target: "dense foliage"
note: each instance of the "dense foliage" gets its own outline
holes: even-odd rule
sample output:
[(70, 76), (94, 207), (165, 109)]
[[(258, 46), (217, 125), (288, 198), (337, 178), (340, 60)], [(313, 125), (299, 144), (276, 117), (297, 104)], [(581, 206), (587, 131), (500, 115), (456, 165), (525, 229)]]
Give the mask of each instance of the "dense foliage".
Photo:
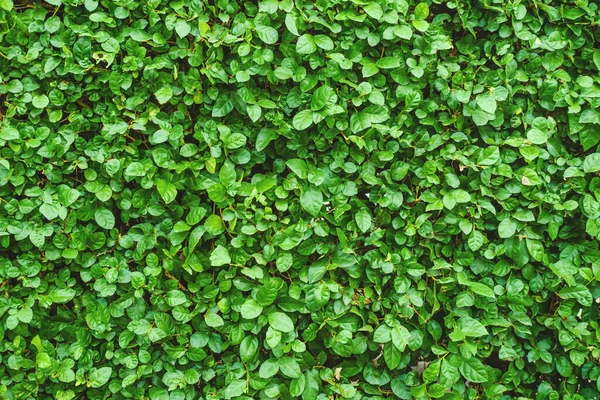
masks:
[(599, 399), (600, 361), (598, 311), (595, 299), (600, 297), (600, 125), (600, 37), (598, 4), (587, 0), (426, 0), (266, 0), (257, 2), (162, 0), (0, 0), (0, 397), (10, 399), (304, 399)]

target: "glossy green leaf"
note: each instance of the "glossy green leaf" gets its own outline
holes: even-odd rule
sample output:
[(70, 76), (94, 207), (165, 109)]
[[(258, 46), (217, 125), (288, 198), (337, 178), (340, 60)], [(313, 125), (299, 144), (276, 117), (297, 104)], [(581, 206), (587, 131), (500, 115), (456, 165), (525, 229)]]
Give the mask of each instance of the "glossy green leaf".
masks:
[(292, 319), (288, 315), (281, 312), (272, 312), (268, 317), (269, 325), (273, 328), (279, 331), (284, 332), (290, 332), (294, 330), (294, 325)]

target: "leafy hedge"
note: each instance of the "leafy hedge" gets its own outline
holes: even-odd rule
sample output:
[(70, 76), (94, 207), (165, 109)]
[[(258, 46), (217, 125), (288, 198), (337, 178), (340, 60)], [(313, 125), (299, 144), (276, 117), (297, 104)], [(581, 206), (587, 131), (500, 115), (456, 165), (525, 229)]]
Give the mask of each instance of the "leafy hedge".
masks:
[(599, 4), (586, 0), (480, 1), (342, 0), (184, 1), (0, 0), (0, 397), (10, 399), (304, 399), (559, 399), (599, 399), (600, 353), (597, 299), (600, 295), (600, 151), (600, 55)]

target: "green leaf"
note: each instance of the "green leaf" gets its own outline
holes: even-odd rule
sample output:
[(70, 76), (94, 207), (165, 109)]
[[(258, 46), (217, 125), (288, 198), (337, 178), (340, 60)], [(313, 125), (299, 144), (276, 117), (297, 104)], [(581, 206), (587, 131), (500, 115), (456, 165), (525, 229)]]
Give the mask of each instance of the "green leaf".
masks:
[[(335, 93), (330, 87), (326, 86), (322, 86), (315, 90), (312, 96), (311, 101), (311, 110), (316, 111), (321, 109), (330, 102), (331, 99), (335, 98)], [(312, 114), (311, 117), (312, 119)]]
[(583, 171), (586, 173), (592, 173), (600, 171), (600, 153), (594, 153), (589, 155), (584, 159), (583, 166)]
[(485, 95), (481, 95), (477, 96), (476, 101), (477, 105), (484, 111), (491, 114), (494, 114), (497, 108), (497, 104), (495, 99), (492, 95), (488, 94), (483, 94)]
[(129, 164), (125, 170), (125, 177), (130, 178), (135, 177), (144, 176), (146, 172), (145, 169), (141, 163), (137, 162), (132, 162), (134, 163)]
[(233, 380), (223, 391), (223, 396), (225, 399), (229, 399), (240, 396), (246, 392), (247, 386), (246, 381), (241, 379)]
[(212, 109), (212, 117), (218, 118), (223, 117), (227, 115), (232, 111), (234, 107), (233, 103), (229, 97), (221, 95), (216, 101)]
[(304, 160), (298, 159), (291, 159), (286, 162), (286, 164), (290, 170), (294, 172), (299, 178), (303, 179), (307, 179), (308, 175), (308, 168), (307, 164)]
[(419, 31), (422, 32), (426, 32), (429, 28), (429, 23), (426, 21), (417, 19), (412, 21), (413, 26)]
[(260, 378), (264, 379), (268, 379), (276, 375), (279, 371), (279, 364), (278, 360), (270, 359), (269, 359), (264, 362), (261, 365), (259, 370), (259, 374)]
[(282, 356), (278, 362), (279, 368), (283, 375), (289, 378), (295, 379), (301, 377), (302, 373), (298, 362), (294, 359), (288, 356)]
[(277, 42), (279, 36), (278, 35), (278, 31), (271, 27), (262, 25), (260, 25), (255, 27), (255, 32), (256, 30), (257, 35), (264, 43), (269, 44), (273, 44)]
[(49, 355), (45, 352), (41, 352), (36, 355), (36, 364), (39, 369), (47, 369), (52, 367), (52, 360)]
[(33, 317), (33, 311), (32, 309), (28, 307), (24, 307), (17, 312), (17, 318), (22, 322), (26, 324), (30, 323), (32, 321)]
[(600, 50), (595, 50), (593, 54), (593, 61), (596, 67), (596, 69), (600, 71)]
[(596, 1), (323, 1), (262, 0), (255, 2), (118, 2), (47, 0), (43, 3), (0, 0), (0, 377), (0, 397), (20, 398), (251, 399), (395, 399), (597, 397), (597, 300), (600, 296), (598, 244), (600, 237), (600, 59)]
[(172, 98), (173, 94), (171, 87), (165, 86), (155, 92), (155, 96), (157, 100), (160, 104), (164, 104), (170, 100)]
[(262, 151), (269, 145), (271, 141), (278, 138), (279, 134), (275, 129), (263, 128), (259, 133), (257, 137), (256, 144), (256, 151)]
[(485, 236), (480, 232), (476, 230), (473, 230), (470, 235), (468, 239), (468, 244), (469, 248), (473, 251), (476, 251), (480, 249), (483, 245), (485, 241)]
[(237, 178), (237, 174), (235, 169), (235, 165), (232, 162), (226, 161), (221, 168), (219, 172), (219, 179), (222, 185), (227, 188), (231, 187), (235, 182)]
[(104, 367), (93, 370), (89, 375), (88, 378), (88, 386), (95, 388), (99, 388), (105, 385), (109, 380), (112, 373), (112, 367)]
[(32, 104), (35, 108), (42, 109), (46, 108), (49, 104), (49, 100), (47, 96), (44, 94), (40, 95), (38, 95), (34, 96), (32, 100)]
[(164, 179), (159, 179), (157, 182), (157, 188), (160, 195), (164, 202), (168, 204), (175, 200), (177, 196), (177, 189), (174, 184)]
[(272, 328), (277, 330), (281, 332), (290, 332), (294, 331), (294, 326), (293, 322), (289, 316), (283, 313), (279, 312), (274, 312), (268, 315), (268, 320), (269, 324)]
[(463, 359), (461, 363), (459, 368), (460, 372), (466, 380), (476, 383), (486, 383), (489, 379), (487, 371), (485, 367), (480, 360), (474, 357), (472, 357), (467, 359)]
[(11, 11), (13, 9), (14, 5), (13, 1), (11, 0), (0, 0), (0, 8), (1, 8), (7, 11)]
[(508, 217), (504, 219), (503, 219), (498, 226), (498, 233), (500, 238), (509, 238), (515, 235), (517, 226), (516, 222), (512, 219), (512, 218)]
[(314, 41), (315, 44), (320, 48), (326, 51), (330, 51), (335, 49), (335, 45), (333, 41), (329, 36), (323, 34), (319, 34), (312, 37)]
[(59, 216), (60, 210), (57, 205), (44, 203), (40, 206), (39, 210), (42, 215), (48, 220), (52, 220)]
[(0, 130), (0, 139), (8, 141), (15, 140), (19, 139), (19, 131), (16, 129), (12, 127), (8, 126), (3, 126)]
[(482, 151), (479, 155), (477, 160), (477, 164), (484, 166), (488, 166), (493, 165), (500, 159), (500, 149), (496, 146), (489, 146)]
[(58, 194), (59, 200), (63, 206), (68, 207), (70, 206), (78, 200), (81, 194), (78, 190), (70, 188), (65, 185), (61, 185), (58, 189)]
[(310, 110), (304, 110), (297, 113), (294, 117), (292, 123), (293, 127), (297, 130), (301, 131), (306, 129), (313, 124), (313, 112)]
[(566, 287), (560, 290), (559, 296), (564, 299), (575, 299), (582, 305), (589, 308), (592, 304), (592, 294), (586, 286), (579, 284), (571, 287)]
[(313, 185), (309, 185), (306, 189), (303, 190), (300, 196), (300, 203), (303, 209), (313, 216), (316, 217), (319, 213), (322, 207), (323, 203), (323, 194), (317, 187)]
[(75, 289), (67, 288), (53, 288), (48, 294), (48, 298), (52, 303), (63, 304), (68, 302), (73, 299), (76, 293)]
[(165, 298), (165, 301), (169, 306), (174, 307), (178, 306), (185, 303), (187, 299), (185, 295), (182, 291), (178, 290), (172, 290), (167, 293), (167, 294)]
[(470, 337), (476, 337), (485, 336), (489, 334), (489, 333), (483, 324), (477, 320), (473, 318), (469, 317), (461, 317), (458, 322), (458, 328), (465, 336)]
[(211, 266), (220, 266), (230, 264), (232, 260), (227, 249), (219, 244), (211, 253), (210, 258)]
[(296, 43), (296, 53), (301, 54), (307, 55), (311, 54), (317, 50), (317, 46), (314, 40), (312, 35), (308, 34), (304, 34), (299, 37)]
[(356, 134), (362, 131), (371, 127), (371, 123), (369, 115), (365, 113), (359, 113), (351, 115), (350, 124), (352, 132)]
[(224, 325), (224, 321), (222, 317), (217, 314), (213, 312), (210, 312), (205, 315), (205, 323), (210, 327), (216, 328)]
[(363, 209), (359, 210), (355, 215), (355, 220), (356, 222), (358, 227), (362, 233), (365, 233), (371, 229), (371, 222), (372, 224), (371, 216), (368, 211), (369, 210), (363, 208)]
[(247, 362), (251, 360), (257, 352), (259, 348), (259, 343), (257, 338), (253, 336), (246, 336), (240, 345), (240, 357), (242, 362)]
[(467, 285), (473, 292), (482, 296), (490, 298), (495, 298), (495, 294), (493, 290), (486, 285), (482, 283), (474, 282), (469, 282)]
[(429, 15), (429, 8), (427, 4), (425, 3), (421, 3), (417, 4), (414, 11), (415, 19), (420, 20), (425, 20)]
[(191, 29), (191, 28), (187, 21), (179, 19), (176, 23), (175, 26), (175, 30), (177, 34), (180, 38), (184, 38), (185, 37), (190, 33)]
[(205, 230), (204, 226), (198, 226), (190, 233), (189, 244), (189, 252), (191, 253), (193, 252), (200, 241), (205, 232)]
[(206, 218), (204, 225), (204, 230), (209, 234), (214, 235), (218, 235), (225, 231), (225, 227), (222, 220), (220, 216), (214, 214)]
[(115, 228), (115, 217), (112, 212), (105, 208), (98, 208), (94, 213), (94, 218), (96, 222), (101, 228), (109, 230)]
[(378, 3), (372, 2), (362, 7), (369, 17), (379, 20), (383, 15), (383, 9)]
[(575, 286), (576, 282), (575, 281), (574, 275), (578, 273), (578, 268), (569, 261), (564, 259), (561, 259), (554, 263), (549, 264), (550, 269), (554, 272), (554, 274), (563, 279), (571, 286)]
[(263, 307), (259, 303), (252, 299), (247, 299), (242, 306), (240, 312), (242, 317), (246, 319), (254, 319), (258, 317), (262, 313)]

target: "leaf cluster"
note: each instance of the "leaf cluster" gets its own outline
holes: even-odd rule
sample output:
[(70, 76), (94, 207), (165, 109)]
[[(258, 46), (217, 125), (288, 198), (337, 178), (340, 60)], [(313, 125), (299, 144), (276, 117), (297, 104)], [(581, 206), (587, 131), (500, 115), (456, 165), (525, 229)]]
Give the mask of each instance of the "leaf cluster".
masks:
[(600, 399), (600, 331), (596, 301), (600, 296), (600, 49), (598, 2), (555, 0), (314, 0), (204, 1), (0, 0), (0, 397), (10, 399), (148, 399), (152, 400), (233, 399)]

